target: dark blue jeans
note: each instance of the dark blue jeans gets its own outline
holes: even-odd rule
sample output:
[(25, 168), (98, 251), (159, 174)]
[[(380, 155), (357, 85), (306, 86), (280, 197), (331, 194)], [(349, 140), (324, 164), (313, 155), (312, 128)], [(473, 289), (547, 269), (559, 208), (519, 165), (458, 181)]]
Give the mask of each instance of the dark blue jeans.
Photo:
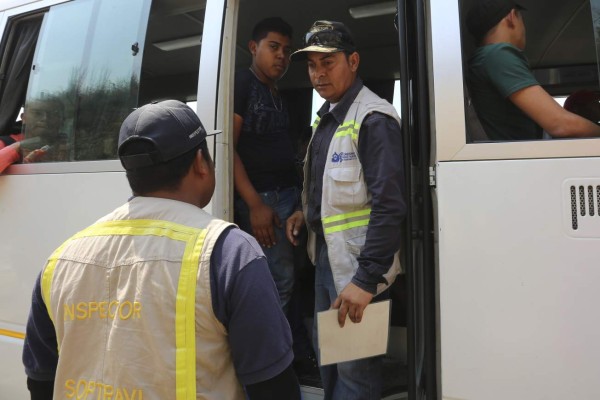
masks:
[[(320, 371), (326, 400), (380, 400), (381, 396), (383, 380), (382, 374), (383, 356), (368, 358), (320, 367)], [(317, 253), (315, 283), (315, 311), (313, 327), (313, 346), (319, 359), (317, 325), (317, 312), (328, 310), (337, 297), (325, 241), (322, 236), (317, 236)]]
[[(279, 294), (281, 305), (283, 310), (286, 315), (294, 287), (294, 251), (293, 246), (286, 237), (285, 232), (286, 220), (295, 210), (299, 196), (299, 189), (295, 187), (291, 187), (280, 190), (259, 193), (263, 203), (271, 207), (278, 216), (282, 224), (281, 228), (274, 226), (276, 240), (276, 244), (270, 248), (262, 247)], [(250, 213), (247, 204), (240, 198), (236, 196), (235, 203), (235, 221), (241, 229), (248, 233), (252, 234), (252, 229), (250, 221)]]

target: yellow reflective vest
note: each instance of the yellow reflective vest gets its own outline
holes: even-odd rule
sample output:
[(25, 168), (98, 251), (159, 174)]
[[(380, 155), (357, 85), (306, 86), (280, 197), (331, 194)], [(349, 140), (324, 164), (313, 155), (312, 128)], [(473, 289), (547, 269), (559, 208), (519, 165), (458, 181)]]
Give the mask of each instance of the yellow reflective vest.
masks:
[(59, 349), (59, 358), (54, 389), (54, 399), (126, 399), (130, 400), (177, 399), (244, 399), (243, 391), (236, 377), (229, 349), (226, 330), (214, 314), (212, 307), (210, 277), (210, 256), (216, 240), (230, 224), (214, 218), (195, 206), (172, 200), (144, 197), (137, 197), (71, 238), (53, 253), (42, 272), (42, 296), (55, 327)]
[[(323, 183), (321, 205), (321, 219), (335, 286), (338, 294), (353, 278), (358, 268), (358, 257), (364, 245), (371, 212), (371, 195), (368, 191), (358, 153), (358, 141), (361, 125), (366, 116), (374, 112), (386, 114), (400, 122), (400, 118), (391, 104), (377, 96), (367, 88), (363, 86), (348, 111), (344, 119), (335, 132), (328, 149), (327, 159), (323, 173)], [(385, 290), (394, 281), (401, 269), (398, 251), (394, 256), (392, 265), (384, 276), (386, 283), (378, 283), (377, 294)], [(308, 252), (312, 262), (316, 263), (316, 234), (309, 229)], [(304, 168), (305, 189), (309, 187), (310, 149), (306, 157)], [(303, 191), (302, 198), (304, 213), (307, 216), (307, 192)], [(319, 116), (313, 125), (313, 133), (318, 127), (320, 119)]]

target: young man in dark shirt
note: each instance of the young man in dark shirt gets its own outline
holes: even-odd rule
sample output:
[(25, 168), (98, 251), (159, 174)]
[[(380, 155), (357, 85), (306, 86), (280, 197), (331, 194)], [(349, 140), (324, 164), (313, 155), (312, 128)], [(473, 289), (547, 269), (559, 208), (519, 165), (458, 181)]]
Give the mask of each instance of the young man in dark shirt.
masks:
[(234, 132), (235, 153), (234, 176), (236, 192), (235, 207), (235, 221), (244, 230), (254, 235), (264, 251), (279, 293), (281, 304), (284, 311), (288, 309), (294, 283), (293, 249), (285, 237), (282, 223), (293, 213), (299, 202), (299, 181), (295, 168), (295, 152), (289, 132), (289, 119), (286, 106), (277, 89), (276, 83), (288, 69), (292, 31), (291, 27), (280, 18), (268, 18), (255, 25), (249, 47), (252, 57), (251, 67), (237, 72), (235, 81)]
[(236, 192), (235, 203), (235, 221), (241, 229), (255, 236), (266, 255), (270, 270), (277, 287), (282, 308), (288, 316), (294, 337), (295, 365), (302, 374), (316, 372), (316, 365), (307, 334), (302, 322), (290, 312), (290, 305), (295, 279), (293, 247), (285, 237), (285, 220), (300, 206), (299, 178), (295, 164), (296, 153), (290, 133), (288, 110), (285, 102), (279, 94), (276, 84), (287, 71), (291, 49), (292, 28), (281, 18), (274, 17), (262, 20), (254, 27), (249, 45), (252, 56), (251, 67), (237, 71), (235, 79), (234, 114), (234, 141), (235, 145), (234, 174)]

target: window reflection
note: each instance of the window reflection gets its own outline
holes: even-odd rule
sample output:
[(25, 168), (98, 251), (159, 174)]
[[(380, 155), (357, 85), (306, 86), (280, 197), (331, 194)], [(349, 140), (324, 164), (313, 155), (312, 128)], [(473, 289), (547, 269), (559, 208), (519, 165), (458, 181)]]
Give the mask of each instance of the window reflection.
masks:
[(64, 112), (64, 104), (57, 98), (47, 98), (45, 99), (36, 99), (31, 101), (25, 105), (22, 116), (24, 139), (21, 143), (21, 149), (22, 161), (25, 163), (55, 161), (64, 161), (68, 159), (67, 142), (67, 134), (63, 132)]

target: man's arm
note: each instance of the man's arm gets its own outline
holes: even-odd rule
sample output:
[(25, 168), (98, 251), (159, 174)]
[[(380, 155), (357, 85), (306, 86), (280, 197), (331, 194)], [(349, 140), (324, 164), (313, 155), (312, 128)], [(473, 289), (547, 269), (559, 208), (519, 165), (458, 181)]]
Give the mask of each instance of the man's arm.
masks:
[(19, 161), (21, 157), (19, 150), (20, 144), (17, 142), (4, 147), (1, 147), (2, 142), (0, 140), (0, 174), (8, 167), (14, 163)]
[(246, 392), (250, 400), (265, 400), (280, 399), (301, 400), (300, 391), (296, 389), (300, 386), (292, 366), (291, 365), (278, 375), (266, 381), (260, 382), (246, 386)]
[(237, 150), (238, 141), (241, 133), (243, 122), (242, 116), (234, 113), (234, 179), (235, 189), (248, 206), (250, 213), (250, 220), (252, 227), (253, 234), (261, 245), (268, 247), (275, 245), (275, 234), (273, 224), (280, 226), (279, 218), (272, 208), (263, 203), (261, 198), (252, 185)]
[(53, 400), (54, 381), (42, 381), (34, 380), (28, 377), (27, 380), (27, 387), (30, 393), (30, 400)]
[(305, 224), (303, 211), (297, 209), (286, 221), (286, 236), (290, 242), (295, 246), (299, 246), (298, 236), (304, 225)]
[(270, 273), (266, 259), (255, 239), (239, 229), (233, 228), (223, 233), (215, 245), (211, 259), (211, 287), (213, 291), (213, 308), (217, 317), (227, 330), (232, 359), (239, 381), (246, 389), (250, 399), (299, 399), (299, 387), (293, 371), (290, 367), (293, 357), (291, 332), (286, 318), (281, 309), (278, 293)]
[(54, 326), (49, 316), (41, 294), (40, 274), (37, 278), (33, 292), (31, 308), (26, 329), (26, 336), (23, 349), (23, 361), (27, 377), (27, 386), (30, 392), (31, 400), (51, 400), (53, 395), (54, 378), (58, 361), (57, 341)]
[(562, 107), (539, 85), (533, 85), (520, 90), (510, 95), (509, 99), (519, 108), (553, 137), (567, 138), (568, 137), (587, 137), (600, 136), (600, 127), (592, 122), (566, 110)]
[(363, 121), (359, 138), (359, 154), (368, 190), (372, 197), (371, 212), (365, 244), (358, 258), (359, 267), (350, 284), (345, 287), (333, 304), (333, 308), (338, 308), (338, 323), (343, 326), (347, 314), (355, 324), (361, 321), (364, 309), (371, 301), (376, 292), (378, 284), (384, 282), (383, 276), (389, 269), (393, 262), (394, 254), (398, 251), (401, 241), (401, 224), (406, 213), (402, 138), (399, 124), (392, 118), (379, 113), (374, 113)]

